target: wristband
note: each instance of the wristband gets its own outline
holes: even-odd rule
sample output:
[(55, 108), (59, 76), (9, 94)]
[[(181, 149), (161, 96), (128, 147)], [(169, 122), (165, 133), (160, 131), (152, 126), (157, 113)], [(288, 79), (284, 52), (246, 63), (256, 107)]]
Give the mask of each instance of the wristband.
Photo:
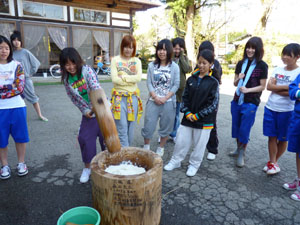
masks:
[(190, 117), (194, 115), (190, 112), (187, 112), (186, 114), (186, 118), (189, 118)]
[(197, 121), (198, 119), (196, 115), (194, 114), (192, 115), (194, 120)]

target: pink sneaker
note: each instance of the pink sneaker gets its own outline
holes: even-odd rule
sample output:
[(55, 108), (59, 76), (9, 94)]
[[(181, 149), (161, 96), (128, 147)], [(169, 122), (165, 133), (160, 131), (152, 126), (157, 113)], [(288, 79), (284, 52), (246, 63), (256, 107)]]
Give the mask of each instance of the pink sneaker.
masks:
[(295, 178), (295, 180), (289, 183), (285, 183), (283, 186), (284, 189), (289, 190), (296, 190), (299, 185), (300, 187), (299, 183), (300, 185), (300, 180), (297, 178)]
[(280, 172), (280, 168), (279, 168), (278, 164), (275, 164), (270, 162), (268, 166), (267, 174), (269, 175), (273, 175), (278, 173)]
[(300, 201), (300, 191), (298, 190), (296, 190), (291, 196), (292, 199), (296, 201)]

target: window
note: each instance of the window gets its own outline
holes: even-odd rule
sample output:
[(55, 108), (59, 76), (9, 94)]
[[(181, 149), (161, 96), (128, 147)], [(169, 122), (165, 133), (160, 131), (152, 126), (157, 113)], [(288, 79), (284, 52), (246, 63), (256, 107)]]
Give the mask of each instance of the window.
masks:
[(68, 46), (67, 39), (67, 28), (62, 26), (63, 27), (57, 26), (49, 26), (25, 23), (23, 26), (24, 46), (27, 49), (31, 52), (38, 58), (41, 63), (40, 69), (45, 69), (49, 68), (49, 66), (53, 64), (58, 63), (60, 53), (63, 48)]
[(24, 1), (23, 2), (19, 1), (19, 11), (20, 16), (35, 17), (43, 18), (48, 19), (63, 20), (67, 21), (67, 11), (66, 6), (53, 5), (49, 4), (39, 3), (34, 2)]
[(1, 0), (0, 3), (0, 14), (8, 14), (13, 16), (15, 15), (14, 8), (14, 1), (12, 0)]
[(1, 22), (0, 25), (0, 35), (6, 36), (5, 37), (9, 40), (10, 40), (10, 36), (13, 32), (14, 29), (15, 31), (15, 23), (5, 22)]
[(74, 27), (73, 30), (73, 47), (78, 50), (78, 51), (83, 59), (86, 63), (87, 64), (92, 66), (96, 66), (94, 61), (96, 56), (102, 56), (104, 61), (105, 62), (109, 62), (109, 32), (107, 31), (87, 29), (83, 27)]
[(126, 27), (130, 27), (130, 21), (118, 20), (113, 19), (112, 21), (112, 25), (115, 26)]
[(71, 21), (85, 22), (92, 23), (105, 24), (109, 25), (109, 12), (94, 10), (85, 9), (79, 8), (75, 8), (71, 7)]
[(120, 46), (122, 39), (124, 36), (129, 34), (130, 33), (119, 31), (114, 31), (114, 54), (115, 56), (120, 54)]
[(121, 13), (112, 12), (112, 18), (125, 19), (130, 20), (130, 15), (129, 14)]

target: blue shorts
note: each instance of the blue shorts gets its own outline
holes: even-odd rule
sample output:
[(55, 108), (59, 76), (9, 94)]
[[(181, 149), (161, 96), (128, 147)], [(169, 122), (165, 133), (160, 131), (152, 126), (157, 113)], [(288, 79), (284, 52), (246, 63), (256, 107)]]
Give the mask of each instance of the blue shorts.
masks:
[(11, 134), (13, 138), (16, 143), (25, 143), (29, 142), (29, 138), (26, 117), (26, 107), (20, 107), (22, 108), (4, 109), (0, 109), (0, 128), (1, 126), (0, 133), (0, 148), (4, 148), (8, 146), (9, 135)]
[(298, 153), (300, 153), (300, 118), (300, 114), (294, 111), (292, 115), (288, 132), (288, 138), (289, 140), (288, 145), (288, 151)]
[(241, 143), (246, 144), (248, 143), (251, 129), (255, 121), (256, 112), (258, 107), (257, 105), (250, 103), (243, 103), (242, 105), (238, 105), (237, 101), (232, 101), (231, 104), (232, 124), (232, 136), (233, 138), (237, 138)]
[(273, 111), (265, 107), (264, 111), (263, 128), (263, 133), (265, 136), (272, 137), (276, 137), (280, 141), (288, 141), (288, 130), (293, 111), (285, 112), (279, 112)]
[(289, 152), (291, 152), (300, 153), (300, 135), (289, 135), (288, 148), (287, 148)]

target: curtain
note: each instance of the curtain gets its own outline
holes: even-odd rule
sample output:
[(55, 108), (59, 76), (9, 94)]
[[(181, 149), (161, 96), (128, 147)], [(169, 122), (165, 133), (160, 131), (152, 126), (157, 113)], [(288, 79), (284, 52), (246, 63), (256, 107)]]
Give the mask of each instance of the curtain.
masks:
[(104, 61), (106, 63), (110, 61), (109, 58), (109, 32), (105, 31), (93, 31), (93, 35), (95, 39), (98, 44), (102, 49), (104, 52), (105, 50)]
[(81, 47), (86, 39), (87, 39), (88, 35), (91, 33), (90, 30), (79, 28), (74, 28), (73, 31), (73, 45), (75, 49), (77, 49)]
[(8, 23), (0, 23), (0, 35), (6, 36), (5, 37), (9, 40), (10, 40), (10, 36), (15, 28), (14, 24)]
[(48, 27), (48, 30), (49, 34), (54, 42), (59, 48), (61, 50), (67, 47), (67, 30), (66, 28), (54, 27)]
[(114, 32), (114, 55), (116, 56), (120, 54), (120, 46), (123, 35), (122, 32)]
[[(84, 40), (79, 48), (77, 48), (77, 50), (86, 64), (93, 66), (94, 65), (93, 48), (93, 43), (92, 32), (88, 30), (85, 30), (87, 34), (85, 40)], [(75, 36), (74, 38), (76, 38)]]
[(36, 46), (37, 46), (41, 39), (45, 34), (46, 28), (45, 26), (31, 25), (24, 24), (24, 46), (29, 50), (30, 50)]

